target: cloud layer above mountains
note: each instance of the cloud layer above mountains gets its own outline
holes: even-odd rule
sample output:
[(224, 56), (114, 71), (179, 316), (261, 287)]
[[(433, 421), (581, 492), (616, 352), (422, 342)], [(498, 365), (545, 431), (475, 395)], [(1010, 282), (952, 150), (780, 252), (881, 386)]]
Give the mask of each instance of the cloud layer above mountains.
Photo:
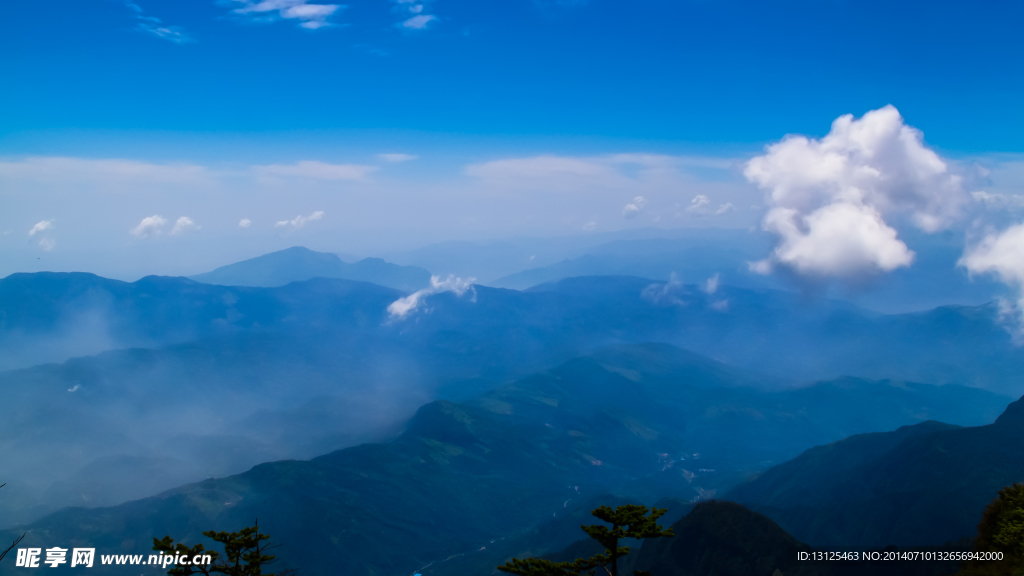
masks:
[[(1024, 161), (1007, 155), (950, 160), (927, 147), (923, 135), (890, 106), (857, 117), (840, 116), (824, 137), (788, 136), (756, 153), (710, 156), (638, 152), (580, 154), (499, 150), (441, 151), (416, 140), (394, 139), (357, 152), (326, 148), (306, 155), (282, 154), (275, 142), (244, 152), (241, 161), (189, 160), (188, 154), (168, 160), (29, 156), (0, 158), (0, 185), (5, 191), (5, 212), (0, 218), (0, 249), (13, 256), (0, 265), (0, 274), (38, 270), (91, 270), (116, 277), (133, 278), (148, 274), (190, 275), (238, 259), (299, 244), (363, 255), (377, 255), (443, 241), (596, 234), (640, 228), (720, 227), (769, 230), (779, 239), (773, 249), (752, 257), (756, 271), (783, 270), (799, 277), (853, 281), (913, 266), (916, 256), (907, 232), (912, 228), (927, 234), (949, 229), (957, 237), (974, 218), (991, 227), (978, 238), (1010, 226), (1024, 204), (1017, 193), (1024, 180)], [(962, 261), (972, 273), (1010, 277), (975, 258)], [(59, 231), (38, 229), (27, 243), (23, 233), (43, 222), (60, 222)], [(978, 246), (1003, 247), (995, 238)]]

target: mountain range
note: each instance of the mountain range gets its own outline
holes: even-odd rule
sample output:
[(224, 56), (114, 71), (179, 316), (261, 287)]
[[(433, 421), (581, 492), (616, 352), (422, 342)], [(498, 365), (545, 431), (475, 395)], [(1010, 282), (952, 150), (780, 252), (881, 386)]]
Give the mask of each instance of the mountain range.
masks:
[(619, 232), (562, 238), (531, 239), (527, 238), (487, 243), (449, 242), (387, 256), (392, 261), (425, 267), (437, 274), (476, 278), (479, 283), (491, 286), (523, 289), (572, 277), (621, 275), (636, 276), (664, 282), (674, 277), (685, 284), (699, 284), (716, 277), (721, 284), (750, 289), (775, 289), (845, 300), (863, 308), (888, 313), (918, 312), (945, 305), (980, 305), (1006, 295), (1006, 289), (993, 279), (969, 275), (958, 264), (963, 252), (962, 239), (951, 233), (927, 234), (908, 232), (903, 238), (915, 254), (914, 266), (893, 271), (883, 276), (866, 278), (858, 286), (822, 285), (751, 272), (750, 263), (765, 259), (772, 251), (773, 239), (762, 231), (743, 229), (691, 229), (677, 230), (639, 229)]
[[(783, 391), (751, 389), (748, 375), (664, 344), (610, 348), (509, 384), (462, 403), (435, 401), (422, 406), (394, 440), (348, 448), (306, 461), (287, 460), (261, 464), (241, 474), (189, 484), (155, 496), (107, 508), (67, 508), (27, 525), (26, 546), (75, 541), (127, 554), (146, 554), (152, 537), (168, 534), (196, 543), (202, 530), (238, 529), (257, 516), (267, 533), (284, 535), (281, 556), (307, 574), (350, 573), (396, 576), (520, 533), (567, 509), (570, 500), (612, 492), (646, 500), (669, 496), (688, 500), (726, 489), (764, 466), (791, 457), (810, 446), (866, 430), (884, 430), (929, 417), (955, 417), (975, 423), (989, 421), (1008, 400), (978, 389), (848, 380)], [(883, 397), (888, 409), (867, 416), (862, 408)]]
[[(111, 505), (207, 477), (238, 473), (264, 460), (308, 458), (362, 442), (387, 439), (421, 404), (439, 398), (465, 402), (497, 386), (610, 345), (661, 341), (713, 358), (748, 388), (777, 389), (849, 375), (875, 380), (971, 385), (1018, 396), (1024, 357), (999, 319), (997, 307), (946, 307), (920, 314), (878, 315), (839, 301), (807, 300), (788, 292), (688, 285), (629, 277), (573, 278), (520, 291), (473, 285), (462, 292), (421, 293), (414, 301), (407, 293), (369, 283), (319, 278), (272, 288), (209, 285), (182, 278), (148, 277), (130, 284), (86, 274), (16, 274), (0, 280), (0, 340), (7, 368), (44, 359), (65, 362), (0, 372), (0, 383), (20, 409), (7, 423), (0, 453), (16, 475), (9, 488), (17, 507), (3, 509), (7, 521), (26, 521), (63, 505)], [(777, 462), (793, 448), (781, 442), (775, 454), (762, 455), (764, 462)], [(851, 433), (888, 428), (837, 428), (830, 440)], [(395, 302), (409, 302), (404, 315), (391, 312)], [(642, 363), (651, 371), (661, 360), (647, 358)], [(45, 449), (62, 460), (37, 458)], [(830, 394), (843, 395), (841, 379)], [(885, 421), (894, 426), (919, 420)]]
[[(0, 423), (0, 451), (9, 475), (0, 505), (3, 525), (28, 525), (30, 542), (75, 538), (111, 550), (146, 552), (149, 537), (169, 533), (195, 542), (204, 529), (237, 529), (253, 518), (286, 541), (288, 561), (313, 574), (335, 572), (336, 566), (309, 560), (319, 547), (346, 558), (340, 568), (355, 573), (402, 575), (417, 568), (438, 576), (485, 568), (522, 553), (554, 553), (573, 542), (564, 520), (605, 497), (670, 504), (682, 516), (686, 502), (727, 495), (772, 518), (799, 540), (816, 545), (862, 541), (871, 545), (935, 543), (968, 535), (986, 498), (1022, 472), (993, 460), (1021, 456), (1011, 438), (1012, 409), (992, 424), (1012, 398), (1021, 396), (1024, 359), (996, 303), (885, 315), (836, 299), (769, 288), (737, 266), (734, 274), (699, 267), (729, 260), (724, 252), (704, 261), (698, 245), (686, 256), (697, 284), (666, 277), (549, 275), (550, 281), (519, 290), (431, 279), (428, 271), (370, 261), (360, 269), (388, 276), (396, 287), (323, 275), (354, 267), (334, 256), (296, 248), (218, 270), (222, 280), (151, 277), (128, 283), (81, 273), (16, 274), (0, 280), (0, 386), (12, 413)], [(674, 242), (637, 238), (588, 247), (580, 258), (615, 257), (637, 275), (669, 272), (655, 260), (680, 255)], [(937, 513), (939, 504), (964, 493), (962, 507)], [(653, 255), (649, 262), (629, 258), (643, 247)], [(966, 470), (979, 471), (946, 485)]]

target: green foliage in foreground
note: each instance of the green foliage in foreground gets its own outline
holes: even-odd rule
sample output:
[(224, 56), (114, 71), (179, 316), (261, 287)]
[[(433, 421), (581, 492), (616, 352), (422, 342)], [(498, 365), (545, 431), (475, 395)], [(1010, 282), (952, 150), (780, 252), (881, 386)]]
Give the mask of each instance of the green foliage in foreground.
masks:
[[(556, 562), (538, 558), (516, 559), (496, 568), (500, 571), (523, 576), (580, 576), (584, 574), (594, 575), (599, 567), (612, 576), (618, 576), (618, 559), (629, 554), (630, 550), (628, 546), (618, 546), (619, 540), (624, 538), (643, 539), (673, 536), (671, 529), (664, 529), (655, 522), (668, 510), (628, 504), (613, 509), (607, 506), (601, 506), (590, 513), (599, 519), (612, 525), (611, 528), (599, 524), (581, 527), (590, 537), (606, 548), (605, 552), (591, 557), (578, 559), (571, 562)], [(634, 571), (634, 576), (649, 576), (648, 572)]]
[(960, 573), (964, 576), (1024, 576), (1024, 483), (1017, 483), (1000, 490), (998, 497), (987, 506), (978, 527), (978, 536), (975, 543), (975, 549), (979, 552), (1003, 552), (1003, 561), (976, 561), (965, 564), (964, 570)]
[(166, 536), (162, 539), (153, 538), (153, 549), (167, 554), (193, 557), (197, 555), (211, 555), (213, 562), (209, 565), (186, 565), (176, 566), (168, 571), (169, 576), (190, 576), (194, 574), (202, 574), (206, 576), (213, 574), (224, 574), (230, 576), (284, 576), (295, 571), (287, 570), (276, 575), (272, 573), (263, 574), (262, 568), (276, 562), (276, 557), (265, 553), (276, 546), (269, 543), (263, 544), (271, 536), (259, 533), (258, 522), (252, 526), (243, 528), (240, 532), (223, 532), (207, 531), (202, 534), (223, 545), (225, 560), (220, 560), (220, 554), (214, 550), (208, 550), (201, 544), (188, 547), (181, 543), (175, 544), (171, 536)]

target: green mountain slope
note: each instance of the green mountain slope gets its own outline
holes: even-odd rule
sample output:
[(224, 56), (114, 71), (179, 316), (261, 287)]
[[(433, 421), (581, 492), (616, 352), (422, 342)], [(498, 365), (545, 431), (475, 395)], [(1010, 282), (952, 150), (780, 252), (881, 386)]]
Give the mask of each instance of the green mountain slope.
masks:
[(729, 492), (726, 497), (746, 504), (769, 515), (794, 536), (813, 544), (832, 545), (936, 544), (973, 535), (984, 508), (1002, 487), (1024, 480), (1024, 399), (1011, 403), (994, 424), (963, 429), (931, 421), (887, 433), (861, 435), (809, 450), (796, 458), (764, 472), (760, 477)]

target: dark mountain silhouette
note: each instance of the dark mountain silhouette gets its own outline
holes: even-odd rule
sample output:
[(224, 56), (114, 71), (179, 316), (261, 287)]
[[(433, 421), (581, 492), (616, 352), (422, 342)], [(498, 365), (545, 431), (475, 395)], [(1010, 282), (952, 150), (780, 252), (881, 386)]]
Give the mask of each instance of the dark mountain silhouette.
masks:
[(335, 254), (318, 252), (297, 246), (217, 268), (213, 271), (191, 276), (192, 280), (209, 284), (240, 286), (275, 287), (319, 277), (368, 282), (408, 292), (412, 292), (428, 286), (430, 282), (430, 272), (420, 267), (394, 265), (378, 258), (366, 258), (353, 263), (345, 262)]
[(831, 574), (824, 568), (798, 563), (797, 552), (809, 552), (811, 548), (795, 539), (767, 517), (734, 503), (713, 501), (698, 504), (683, 518), (671, 525), (674, 537), (644, 543), (630, 563), (633, 569), (647, 570), (660, 576), (771, 576), (776, 569), (787, 575), (802, 576)]
[(867, 574), (882, 576), (938, 576), (956, 573), (959, 567), (957, 562), (907, 561), (903, 562), (829, 561), (816, 562), (798, 559), (798, 554), (814, 552), (812, 547), (797, 540), (769, 518), (738, 504), (726, 501), (711, 501), (697, 504), (687, 515), (671, 525), (675, 537), (645, 541), (638, 553), (628, 556), (621, 574), (631, 574), (633, 569), (646, 570), (659, 576), (832, 576), (857, 576)]
[(814, 545), (910, 545), (937, 544), (974, 535), (983, 510), (1001, 488), (1024, 480), (1024, 399), (1012, 403), (992, 425), (961, 428), (937, 422), (926, 422), (892, 432), (859, 435), (811, 449), (792, 460), (768, 470), (755, 479), (733, 489), (725, 497), (747, 504), (771, 517), (793, 535)]

